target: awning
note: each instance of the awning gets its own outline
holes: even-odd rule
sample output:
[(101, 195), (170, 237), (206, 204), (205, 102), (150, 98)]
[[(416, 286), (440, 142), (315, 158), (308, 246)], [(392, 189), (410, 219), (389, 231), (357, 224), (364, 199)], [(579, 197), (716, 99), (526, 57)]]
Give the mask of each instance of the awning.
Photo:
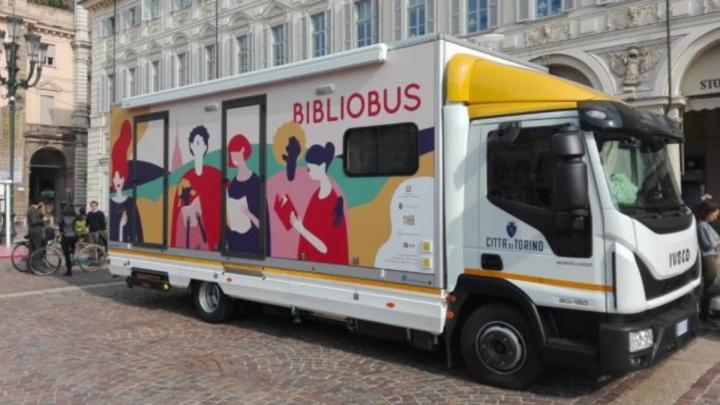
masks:
[(686, 112), (693, 111), (700, 111), (707, 110), (720, 109), (720, 94), (714, 97), (705, 97), (689, 98), (686, 105), (685, 110)]

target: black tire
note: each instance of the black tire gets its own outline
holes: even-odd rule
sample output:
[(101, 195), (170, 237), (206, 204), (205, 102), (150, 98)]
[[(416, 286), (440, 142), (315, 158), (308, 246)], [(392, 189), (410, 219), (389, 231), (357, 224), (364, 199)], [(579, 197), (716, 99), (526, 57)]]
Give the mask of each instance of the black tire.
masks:
[(204, 281), (194, 282), (192, 290), (193, 296), (193, 302), (196, 310), (203, 320), (210, 323), (217, 323), (224, 322), (232, 316), (235, 308), (235, 302), (223, 292), (218, 284)]
[(543, 370), (544, 366), (540, 353), (540, 346), (537, 338), (525, 316), (519, 311), (511, 306), (503, 304), (489, 304), (475, 309), (465, 321), (462, 327), (460, 347), (465, 362), (473, 376), (482, 382), (503, 388), (518, 390), (526, 388), (532, 384)]
[(104, 249), (100, 245), (92, 244), (88, 244), (81, 249), (75, 256), (78, 265), (84, 272), (93, 272), (104, 267), (106, 264), (106, 257)]
[(28, 266), (29, 254), (29, 246), (27, 242), (22, 242), (15, 245), (12, 252), (11, 259), (13, 267), (18, 271), (26, 273), (30, 271)]
[(63, 265), (63, 256), (62, 252), (51, 248), (44, 247), (36, 250), (30, 257), (30, 268), (33, 273), (40, 276), (48, 276), (53, 274)]

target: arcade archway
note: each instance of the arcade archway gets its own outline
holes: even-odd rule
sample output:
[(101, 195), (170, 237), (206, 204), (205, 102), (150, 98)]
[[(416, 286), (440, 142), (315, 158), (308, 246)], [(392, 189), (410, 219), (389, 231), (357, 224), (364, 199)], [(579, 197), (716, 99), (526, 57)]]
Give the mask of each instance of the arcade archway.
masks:
[(46, 147), (35, 152), (32, 156), (30, 162), (29, 189), (29, 195), (30, 199), (37, 197), (42, 199), (56, 210), (60, 208), (59, 204), (66, 199), (65, 191), (66, 187), (66, 161), (62, 152), (56, 149)]

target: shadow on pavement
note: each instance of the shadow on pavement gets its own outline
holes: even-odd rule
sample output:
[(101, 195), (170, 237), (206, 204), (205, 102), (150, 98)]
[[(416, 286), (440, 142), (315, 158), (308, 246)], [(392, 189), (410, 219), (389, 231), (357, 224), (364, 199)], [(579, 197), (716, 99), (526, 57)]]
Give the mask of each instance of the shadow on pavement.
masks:
[[(450, 370), (445, 366), (444, 349), (440, 348), (433, 352), (425, 352), (405, 344), (391, 342), (352, 333), (341, 326), (310, 320), (304, 320), (299, 324), (293, 323), (289, 314), (284, 314), (279, 310), (270, 309), (241, 317), (236, 317), (227, 323), (237, 327), (278, 338), (288, 338), (314, 345), (321, 345), (326, 348), (370, 357), (380, 361), (408, 366), (429, 373), (454, 379), (454, 383), (477, 384), (469, 375), (463, 366)], [(537, 383), (527, 392), (539, 395), (556, 397), (560, 399), (572, 399), (589, 395), (600, 391), (619, 378), (605, 376), (595, 371), (561, 368), (547, 368)], [(118, 286), (110, 288), (97, 288), (85, 290), (86, 292), (124, 305), (142, 308), (148, 311), (166, 311), (200, 321), (195, 314), (190, 294), (182, 290), (172, 290), (168, 292), (135, 288), (121, 292), (117, 291), (128, 287)], [(110, 280), (121, 281), (121, 279), (110, 276)]]

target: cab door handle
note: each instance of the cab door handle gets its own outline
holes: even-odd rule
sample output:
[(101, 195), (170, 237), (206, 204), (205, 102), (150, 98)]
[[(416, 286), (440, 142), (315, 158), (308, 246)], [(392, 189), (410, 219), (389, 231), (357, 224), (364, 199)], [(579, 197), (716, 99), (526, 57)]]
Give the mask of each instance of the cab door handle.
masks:
[(494, 270), (499, 271), (503, 270), (503, 264), (502, 259), (499, 255), (495, 254), (481, 254), (481, 265), (483, 269), (488, 270)]

